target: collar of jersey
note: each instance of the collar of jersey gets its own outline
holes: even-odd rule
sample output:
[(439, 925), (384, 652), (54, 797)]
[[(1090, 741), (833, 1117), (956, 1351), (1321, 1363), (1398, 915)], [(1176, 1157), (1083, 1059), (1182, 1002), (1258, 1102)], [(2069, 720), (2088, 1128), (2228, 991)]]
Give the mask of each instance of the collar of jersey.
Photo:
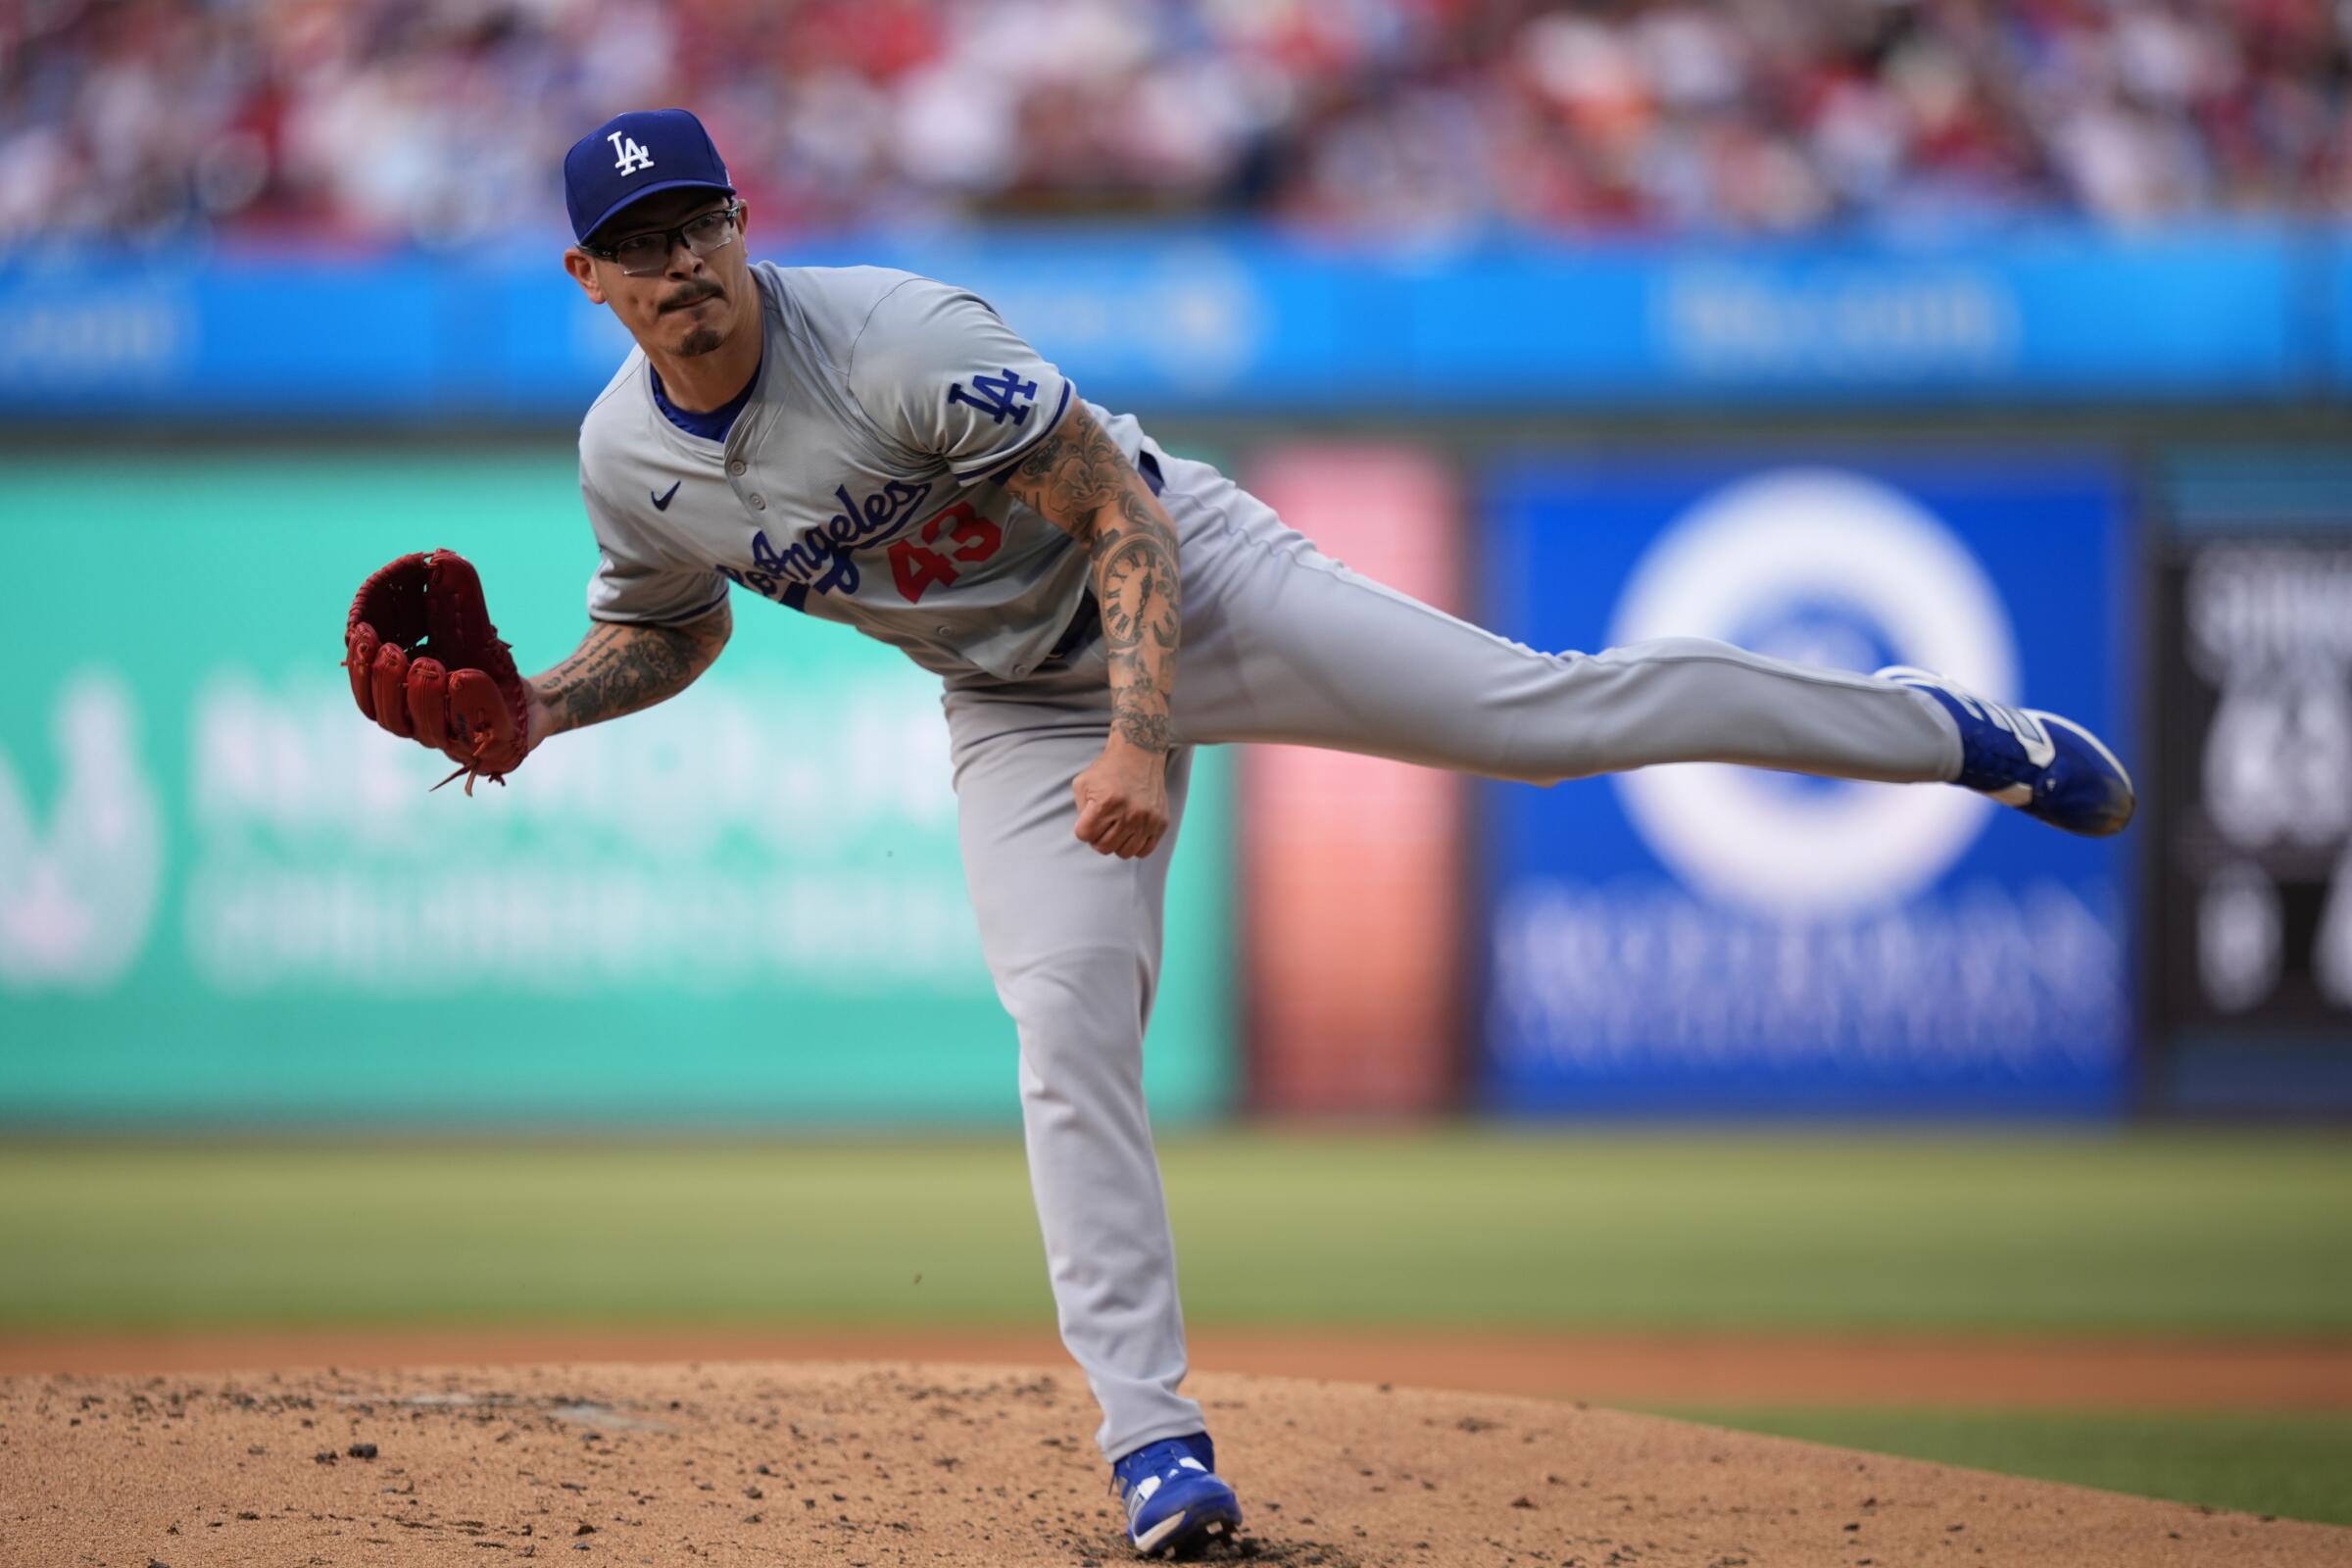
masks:
[[(765, 364), (764, 343), (761, 357), (754, 374), (735, 395), (717, 409), (709, 411), (692, 411), (681, 409), (668, 399), (657, 369), (648, 365), (648, 375), (657, 408), (673, 426), (697, 438), (722, 444), (748, 409), (758, 384), (759, 371)], [(718, 436), (708, 436), (682, 422), (683, 418), (715, 419), (723, 416), (726, 429)]]

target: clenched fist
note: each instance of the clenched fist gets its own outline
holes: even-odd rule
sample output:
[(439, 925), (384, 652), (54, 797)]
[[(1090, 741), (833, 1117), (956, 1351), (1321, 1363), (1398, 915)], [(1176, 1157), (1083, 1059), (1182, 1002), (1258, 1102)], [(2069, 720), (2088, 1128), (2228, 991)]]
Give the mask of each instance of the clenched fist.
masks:
[(1167, 785), (1168, 753), (1145, 750), (1114, 731), (1102, 757), (1078, 775), (1072, 787), (1078, 808), (1075, 835), (1102, 855), (1138, 859), (1152, 855), (1166, 835), (1171, 821)]

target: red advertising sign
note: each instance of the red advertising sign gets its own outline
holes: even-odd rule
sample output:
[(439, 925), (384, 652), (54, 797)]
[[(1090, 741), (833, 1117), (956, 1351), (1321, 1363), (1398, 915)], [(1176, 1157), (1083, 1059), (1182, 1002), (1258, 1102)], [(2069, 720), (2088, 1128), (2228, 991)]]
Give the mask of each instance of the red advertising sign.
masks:
[[(1240, 774), (1239, 895), (1250, 1105), (1275, 1113), (1420, 1113), (1451, 1104), (1457, 1085), (1463, 964), (1464, 781), (1450, 774), (1366, 758), (1297, 747), (1246, 748)], [(1250, 469), (1249, 488), (1325, 551), (1360, 572), (1448, 611), (1459, 612), (1463, 586), (1456, 475), (1442, 459), (1414, 449), (1385, 445), (1298, 445), (1270, 451)]]

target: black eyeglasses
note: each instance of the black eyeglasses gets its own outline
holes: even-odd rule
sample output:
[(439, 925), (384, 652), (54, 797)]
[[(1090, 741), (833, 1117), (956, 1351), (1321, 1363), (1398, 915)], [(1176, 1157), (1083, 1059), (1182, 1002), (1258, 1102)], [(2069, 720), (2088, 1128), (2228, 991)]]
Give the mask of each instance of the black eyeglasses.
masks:
[(697, 216), (676, 226), (631, 234), (606, 249), (583, 243), (578, 247), (587, 255), (615, 263), (625, 274), (633, 276), (657, 275), (666, 270), (673, 248), (682, 241), (696, 257), (706, 257), (734, 242), (740, 236), (737, 221), (743, 209), (741, 202), (730, 202), (725, 206)]

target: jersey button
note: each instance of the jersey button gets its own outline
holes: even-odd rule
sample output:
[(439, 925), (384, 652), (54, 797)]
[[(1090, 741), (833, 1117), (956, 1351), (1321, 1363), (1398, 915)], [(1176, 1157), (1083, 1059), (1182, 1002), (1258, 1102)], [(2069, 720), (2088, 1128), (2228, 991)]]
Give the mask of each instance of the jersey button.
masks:
[(940, 624), (935, 628), (937, 635), (946, 636), (952, 635), (952, 626), (945, 624)]
[(760, 495), (756, 493), (749, 497), (749, 505), (756, 511), (763, 511), (765, 506), (764, 498)]
[(1025, 676), (1029, 671), (1030, 666), (1026, 664), (1017, 664), (1012, 667), (1012, 674), (1017, 677)]
[(729, 473), (736, 476), (743, 476), (748, 470), (748, 464), (739, 459), (730, 462), (728, 466)]

